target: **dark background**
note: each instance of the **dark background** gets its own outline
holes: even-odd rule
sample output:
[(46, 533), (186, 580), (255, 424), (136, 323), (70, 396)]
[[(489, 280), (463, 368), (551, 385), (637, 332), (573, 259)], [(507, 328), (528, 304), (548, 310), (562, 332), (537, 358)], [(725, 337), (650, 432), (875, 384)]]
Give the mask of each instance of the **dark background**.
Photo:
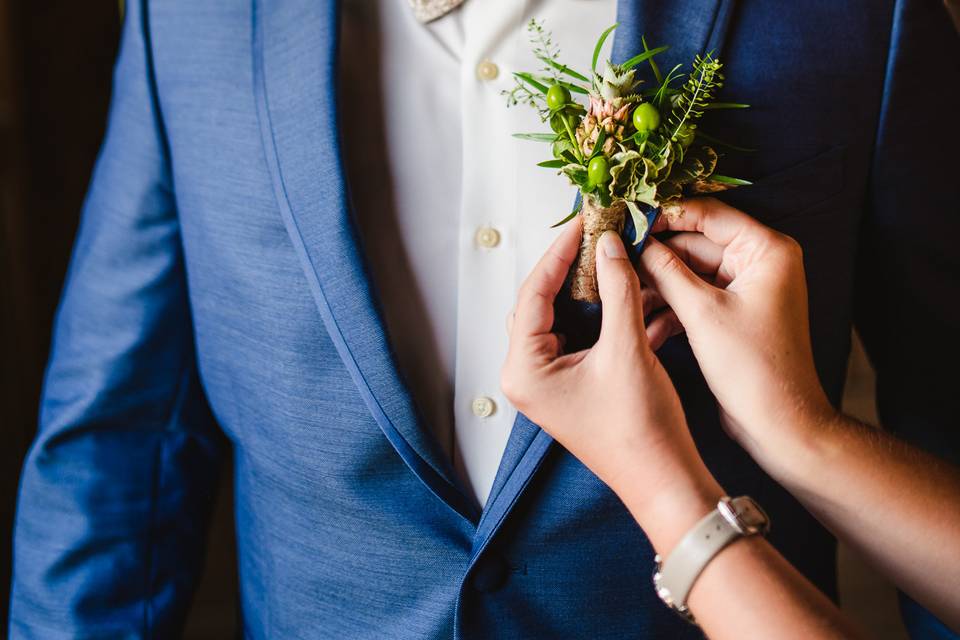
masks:
[[(119, 3), (115, 0), (0, 0), (0, 237), (0, 492), (0, 639), (6, 635), (11, 564), (11, 531), (21, 462), (35, 431), (40, 388), (52, 323), (85, 191), (104, 130), (121, 20)], [(229, 483), (223, 483), (210, 537), (207, 569), (188, 623), (187, 638), (231, 638), (236, 627), (236, 585)]]

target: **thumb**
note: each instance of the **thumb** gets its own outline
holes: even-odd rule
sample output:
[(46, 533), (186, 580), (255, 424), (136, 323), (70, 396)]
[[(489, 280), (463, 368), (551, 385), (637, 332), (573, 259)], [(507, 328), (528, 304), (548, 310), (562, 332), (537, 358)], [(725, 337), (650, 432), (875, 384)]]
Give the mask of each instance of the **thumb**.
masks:
[(645, 246), (640, 258), (640, 273), (645, 283), (655, 288), (667, 304), (675, 311), (681, 322), (693, 314), (694, 309), (709, 301), (713, 288), (692, 271), (674, 251), (651, 236), (647, 238)]
[(643, 315), (640, 282), (619, 235), (612, 231), (605, 231), (599, 239), (596, 254), (597, 280), (599, 292), (603, 306), (602, 313), (600, 341), (610, 342), (618, 347), (634, 344), (638, 341), (646, 342), (646, 335), (643, 323)]

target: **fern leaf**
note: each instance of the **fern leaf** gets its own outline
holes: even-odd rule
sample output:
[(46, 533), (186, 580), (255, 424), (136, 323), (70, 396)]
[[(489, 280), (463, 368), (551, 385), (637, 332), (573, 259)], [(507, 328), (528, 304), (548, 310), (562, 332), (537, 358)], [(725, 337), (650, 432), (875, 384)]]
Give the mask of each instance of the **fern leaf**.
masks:
[(675, 104), (668, 121), (668, 125), (671, 132), (669, 138), (674, 141), (683, 126), (700, 118), (713, 100), (716, 90), (722, 86), (723, 75), (719, 73), (723, 65), (709, 54), (705, 56), (698, 55), (694, 61), (693, 68), (684, 85), (677, 96)]

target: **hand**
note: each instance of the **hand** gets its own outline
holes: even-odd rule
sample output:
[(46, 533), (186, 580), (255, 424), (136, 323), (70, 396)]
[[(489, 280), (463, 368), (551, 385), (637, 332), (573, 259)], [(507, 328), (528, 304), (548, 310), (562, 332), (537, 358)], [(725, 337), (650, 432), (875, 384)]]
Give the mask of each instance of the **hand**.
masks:
[(561, 233), (521, 286), (514, 312), (508, 320), (510, 344), (500, 383), (509, 401), (563, 445), (622, 497), (654, 543), (666, 546), (715, 505), (722, 492), (702, 463), (688, 430), (679, 398), (668, 376), (648, 344), (643, 323), (640, 284), (618, 235), (609, 231), (599, 239), (597, 255), (598, 288), (604, 307), (599, 341), (590, 349), (564, 355), (561, 337), (551, 331), (554, 319), (553, 303), (577, 253), (582, 232), (579, 217)]
[(653, 301), (658, 295), (672, 308), (651, 321), (648, 331), (651, 340), (658, 343), (670, 335), (684, 330), (708, 384), (720, 404), (722, 421), (728, 432), (764, 466), (775, 464), (774, 455), (794, 448), (798, 437), (810, 438), (809, 427), (828, 423), (836, 415), (821, 386), (815, 370), (809, 333), (807, 296), (801, 249), (796, 241), (757, 222), (744, 213), (711, 198), (686, 200), (680, 217), (661, 216), (653, 231), (668, 229), (680, 232), (662, 244), (651, 237), (641, 257), (641, 276), (652, 289), (645, 297)]

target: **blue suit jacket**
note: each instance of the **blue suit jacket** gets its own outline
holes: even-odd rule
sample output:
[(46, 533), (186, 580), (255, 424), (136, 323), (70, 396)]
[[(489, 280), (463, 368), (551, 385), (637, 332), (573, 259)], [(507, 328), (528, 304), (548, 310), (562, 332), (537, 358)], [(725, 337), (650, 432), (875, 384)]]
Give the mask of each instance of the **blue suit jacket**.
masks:
[[(650, 584), (652, 551), (622, 505), (606, 487), (523, 415), (518, 416), (488, 505), (478, 512), (429, 437), (394, 360), (354, 226), (340, 152), (336, 91), (337, 9), (329, 0), (139, 1), (128, 4), (107, 137), (92, 181), (58, 318), (44, 392), (39, 433), (24, 467), (16, 526), (11, 631), (14, 638), (169, 638), (178, 634), (202, 560), (205, 528), (225, 435), (233, 445), (243, 628), (249, 638), (677, 638), (696, 632), (661, 606)], [(957, 128), (949, 119), (956, 106), (958, 41), (941, 6), (927, 0), (670, 0), (620, 0), (615, 59), (637, 51), (641, 32), (654, 42), (673, 44), (667, 59), (687, 62), (698, 50), (718, 49), (729, 68), (728, 94), (755, 108), (714, 117), (713, 133), (761, 149), (726, 159), (728, 171), (757, 181), (728, 197), (756, 217), (796, 237), (805, 248), (817, 369), (834, 400), (841, 394), (852, 323), (856, 318), (879, 371), (881, 410), (890, 428), (953, 457), (959, 445), (942, 371), (957, 354), (958, 310)], [(829, 593), (833, 590), (833, 543), (828, 535), (721, 433), (714, 404), (684, 341), (675, 339), (662, 350), (705, 458), (730, 493), (751, 493), (771, 512), (776, 546)]]

